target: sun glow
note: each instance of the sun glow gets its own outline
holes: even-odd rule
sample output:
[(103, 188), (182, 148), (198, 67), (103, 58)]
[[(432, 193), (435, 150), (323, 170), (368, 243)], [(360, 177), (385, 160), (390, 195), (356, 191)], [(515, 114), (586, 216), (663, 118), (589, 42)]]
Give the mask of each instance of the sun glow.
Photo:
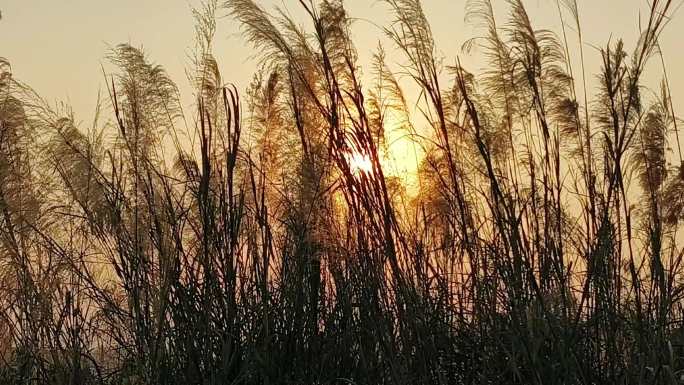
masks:
[[(384, 142), (377, 146), (379, 165), (385, 178), (392, 179), (401, 185), (408, 197), (416, 196), (419, 190), (419, 184), (418, 169), (424, 155), (421, 147), (411, 139), (406, 128), (406, 122), (392, 113), (387, 113), (384, 117)], [(374, 175), (374, 165), (371, 157), (362, 151), (356, 150), (351, 143), (344, 155), (351, 173), (355, 176), (359, 177), (363, 175), (369, 176)]]
[(386, 146), (381, 158), (382, 167), (387, 177), (397, 178), (405, 189), (408, 196), (415, 196), (419, 190), (419, 184), (418, 169), (423, 157), (422, 148), (410, 138), (409, 132), (406, 127), (407, 124), (399, 114), (390, 112), (385, 115), (385, 136)]
[(348, 159), (349, 165), (352, 172), (357, 175), (361, 173), (371, 174), (373, 170), (373, 166), (370, 158), (366, 155), (362, 154), (358, 152), (354, 152), (348, 155)]

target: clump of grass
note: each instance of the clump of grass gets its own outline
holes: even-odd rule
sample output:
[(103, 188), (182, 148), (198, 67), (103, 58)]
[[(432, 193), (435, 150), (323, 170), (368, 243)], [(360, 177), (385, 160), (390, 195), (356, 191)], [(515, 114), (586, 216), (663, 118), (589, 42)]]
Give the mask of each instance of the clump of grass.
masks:
[[(301, 27), (281, 9), (271, 15), (253, 0), (208, 1), (195, 11), (197, 43), (190, 73), (196, 99), (194, 114), (182, 111), (175, 82), (137, 47), (118, 45), (109, 54), (108, 93), (91, 129), (79, 128), (67, 107), (53, 108), (12, 75), (8, 61), (0, 60), (0, 382), (28, 384), (593, 384), (603, 383), (676, 384), (682, 379), (682, 249), (677, 237), (682, 215), (683, 167), (670, 167), (669, 140), (678, 140), (678, 122), (665, 72), (662, 90), (652, 98), (641, 83), (648, 62), (661, 53), (657, 41), (675, 9), (670, 0), (654, 0), (633, 54), (619, 41), (605, 46), (595, 83), (587, 82), (578, 6), (574, 0), (558, 1), (563, 37), (535, 27), (521, 0), (507, 0), (508, 16), (500, 18), (489, 0), (468, 0), (466, 20), (483, 31), (463, 49), (481, 49), (488, 68), (470, 73), (458, 62), (444, 69), (420, 0), (385, 0), (394, 20), (384, 31), (406, 60), (404, 70), (420, 89), (419, 106), (429, 130), (421, 136), (413, 126), (399, 74), (388, 66), (381, 46), (374, 56), (372, 87), (363, 87), (349, 16), (341, 1), (299, 2), (310, 24)], [(245, 37), (262, 55), (261, 65), (245, 95), (226, 82), (212, 48), (220, 9), (242, 24)], [(426, 154), (419, 169), (421, 189), (415, 198), (404, 196), (381, 164), (386, 144), (387, 113), (397, 117)], [(582, 64), (580, 85), (571, 64), (576, 53)], [(569, 30), (578, 32), (579, 49), (567, 46)]]

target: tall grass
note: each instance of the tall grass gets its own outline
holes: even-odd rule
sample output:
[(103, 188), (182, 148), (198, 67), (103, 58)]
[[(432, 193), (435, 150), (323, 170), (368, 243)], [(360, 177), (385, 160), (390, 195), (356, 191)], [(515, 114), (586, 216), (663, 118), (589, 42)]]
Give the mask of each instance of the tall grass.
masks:
[[(373, 57), (371, 77), (362, 76), (347, 12), (340, 0), (298, 1), (309, 22), (302, 27), (283, 11), (269, 13), (253, 0), (208, 1), (195, 11), (197, 43), (190, 70), (196, 99), (194, 112), (183, 112), (175, 82), (139, 49), (123, 43), (108, 54), (107, 90), (91, 128), (77, 127), (69, 107), (53, 108), (13, 75), (6, 59), (0, 62), (0, 383), (16, 384), (679, 384), (684, 377), (682, 246), (679, 231), (684, 214), (684, 166), (679, 149), (678, 121), (658, 40), (676, 8), (671, 0), (652, 0), (633, 53), (619, 39), (604, 46), (593, 81), (585, 65), (579, 10), (575, 0), (557, 0), (563, 34), (535, 28), (521, 0), (506, 0), (508, 15), (500, 18), (489, 0), (467, 0), (465, 19), (482, 33), (463, 47), (466, 54), (476, 47), (488, 63), (484, 71), (468, 72), (460, 63), (444, 68), (419, 0), (383, 0), (394, 20), (384, 30), (404, 59), (404, 79), (386, 63), (382, 47)], [(261, 55), (260, 67), (245, 93), (226, 83), (212, 49), (218, 14), (227, 13), (243, 27), (244, 37)], [(398, 121), (426, 154), (419, 168), (420, 190), (412, 197), (382, 166), (388, 147), (386, 130)], [(420, 89), (418, 104), (428, 130), (415, 128), (402, 87), (406, 78)], [(641, 81), (647, 68), (662, 70), (662, 89), (650, 93)], [(568, 46), (571, 33), (578, 33), (579, 48)]]

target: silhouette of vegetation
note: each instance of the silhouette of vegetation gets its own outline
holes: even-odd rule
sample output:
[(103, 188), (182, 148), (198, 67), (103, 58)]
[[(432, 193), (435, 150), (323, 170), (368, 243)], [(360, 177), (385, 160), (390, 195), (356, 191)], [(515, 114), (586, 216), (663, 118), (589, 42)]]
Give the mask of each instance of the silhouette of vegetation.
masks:
[[(78, 126), (68, 106), (53, 107), (13, 75), (9, 61), (0, 58), (0, 384), (681, 384), (684, 378), (684, 250), (679, 232), (684, 219), (684, 167), (679, 142), (677, 117), (658, 40), (676, 9), (672, 0), (652, 0), (632, 53), (620, 39), (601, 48), (602, 65), (593, 76), (585, 66), (580, 16), (576, 0), (556, 0), (563, 34), (535, 28), (521, 0), (505, 0), (507, 16), (497, 16), (491, 0), (466, 0), (466, 20), (480, 32), (463, 46), (464, 55), (476, 49), (486, 61), (485, 70), (469, 72), (458, 62), (444, 67), (420, 0), (382, 0), (393, 20), (383, 30), (406, 63), (401, 72), (392, 70), (381, 45), (373, 56), (370, 76), (362, 76), (349, 16), (341, 0), (297, 1), (309, 24), (299, 25), (281, 8), (270, 14), (254, 0), (207, 0), (195, 11), (196, 45), (189, 74), (195, 93), (195, 111), (183, 111), (175, 82), (140, 49), (127, 44), (115, 46), (108, 55), (107, 89), (91, 127)], [(212, 47), (220, 14), (227, 14), (241, 25), (245, 40), (254, 46), (261, 63), (245, 93), (228, 83)], [(419, 189), (414, 195), (384, 168), (388, 129), (398, 126), (426, 153), (418, 169)], [(413, 83), (419, 91), (417, 106), (427, 130), (416, 127), (403, 82)], [(661, 89), (651, 93), (642, 83), (647, 68), (663, 78)], [(570, 47), (568, 35), (575, 33), (579, 46)]]

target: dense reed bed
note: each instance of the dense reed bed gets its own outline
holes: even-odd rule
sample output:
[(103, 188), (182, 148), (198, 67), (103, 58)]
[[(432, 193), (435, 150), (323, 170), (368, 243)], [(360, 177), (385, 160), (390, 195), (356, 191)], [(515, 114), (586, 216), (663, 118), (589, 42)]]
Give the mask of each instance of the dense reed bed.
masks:
[[(487, 61), (485, 72), (443, 66), (419, 0), (383, 0), (394, 21), (384, 29), (406, 64), (400, 71), (391, 69), (381, 48), (363, 77), (342, 1), (297, 2), (309, 18), (302, 27), (285, 13), (268, 13), (252, 0), (209, 1), (195, 11), (197, 42), (191, 73), (197, 110), (183, 112), (175, 82), (137, 48), (120, 44), (109, 53), (108, 89), (92, 127), (77, 127), (69, 107), (53, 108), (13, 75), (8, 61), (0, 60), (0, 382), (13, 384), (678, 384), (684, 381), (682, 242), (679, 232), (684, 216), (684, 173), (676, 112), (658, 42), (676, 8), (672, 0), (652, 0), (632, 53), (617, 38), (601, 48), (602, 67), (585, 69), (580, 17), (575, 0), (557, 0), (563, 28), (557, 33), (536, 29), (521, 0), (506, 0), (506, 14), (495, 15), (490, 0), (467, 0), (467, 19), (481, 34), (464, 46), (464, 55), (476, 47)], [(219, 71), (230, 66), (211, 51), (219, 14), (241, 24), (245, 38), (259, 53), (261, 66), (247, 90), (237, 90)], [(384, 168), (388, 128), (404, 130), (426, 154), (419, 168), (420, 187), (414, 195)], [(401, 88), (408, 82), (419, 89), (417, 118)], [(646, 89), (642, 79), (647, 68), (663, 79), (661, 90)]]

